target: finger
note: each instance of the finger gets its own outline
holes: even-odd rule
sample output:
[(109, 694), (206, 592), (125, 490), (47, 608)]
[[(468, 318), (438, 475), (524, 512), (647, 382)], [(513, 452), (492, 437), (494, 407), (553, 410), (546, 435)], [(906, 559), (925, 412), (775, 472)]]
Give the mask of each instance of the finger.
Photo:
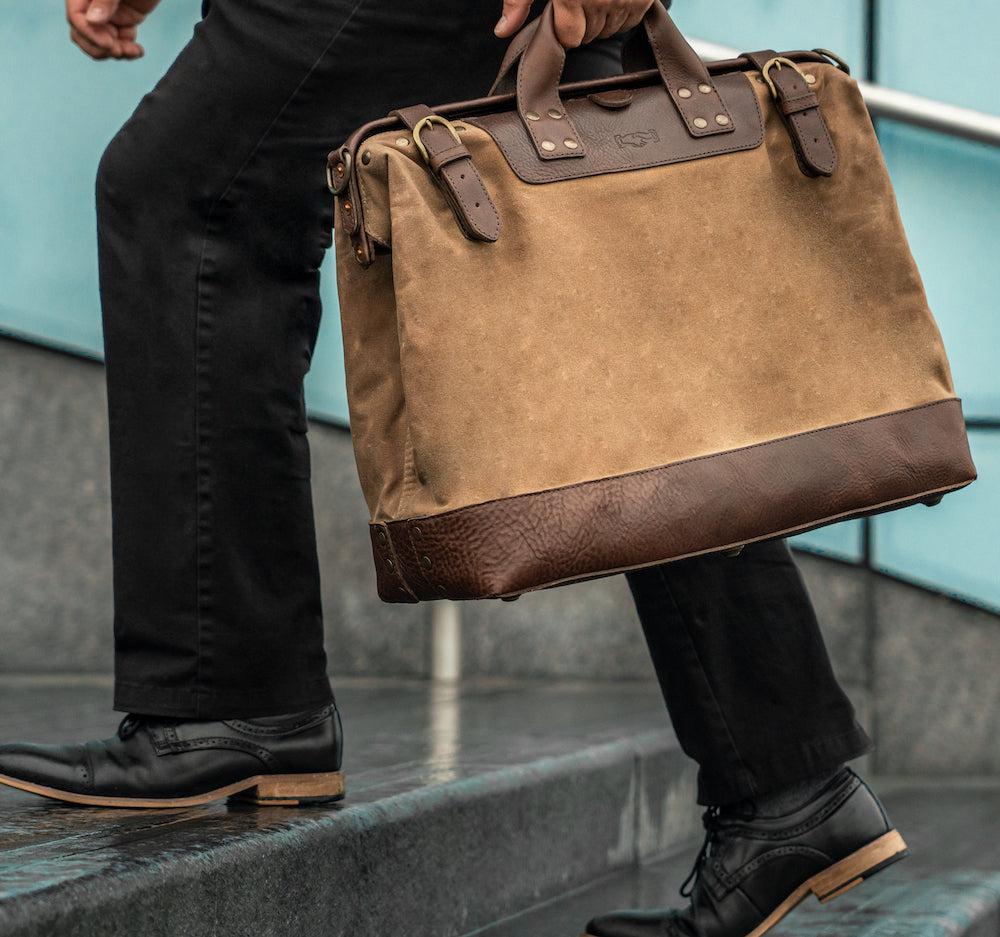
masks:
[(145, 54), (145, 50), (141, 45), (134, 41), (123, 41), (121, 44), (121, 58), (131, 60), (141, 58)]
[(615, 35), (624, 30), (627, 17), (627, 11), (622, 10), (610, 13), (607, 17), (604, 27), (597, 38), (606, 39)]
[(94, 43), (79, 31), (75, 29), (71, 29), (70, 35), (71, 41), (90, 57), (96, 60), (102, 60), (108, 58), (110, 54), (107, 49)]
[(94, 25), (86, 20), (86, 10), (84, 6), (74, 4), (72, 8), (67, 4), (67, 18), (72, 32), (87, 40), (91, 44), (105, 50), (110, 53), (114, 47), (114, 38), (108, 26), (104, 25)]
[(119, 0), (92, 0), (85, 13), (87, 22), (97, 25), (108, 23), (117, 11), (119, 6)]
[(588, 14), (586, 18), (587, 25), (583, 41), (585, 44), (594, 41), (604, 30), (607, 20), (607, 13), (594, 11)]
[(560, 43), (566, 48), (576, 48), (583, 42), (587, 31), (587, 19), (581, 7), (574, 3), (561, 2), (557, 0), (554, 4), (554, 19), (556, 35)]
[(502, 14), (494, 30), (495, 34), (500, 38), (509, 38), (522, 26), (527, 18), (530, 8), (530, 0), (504, 0)]
[(646, 13), (652, 4), (651, 2), (632, 3), (626, 19), (621, 31), (625, 31), (637, 27), (643, 22)]

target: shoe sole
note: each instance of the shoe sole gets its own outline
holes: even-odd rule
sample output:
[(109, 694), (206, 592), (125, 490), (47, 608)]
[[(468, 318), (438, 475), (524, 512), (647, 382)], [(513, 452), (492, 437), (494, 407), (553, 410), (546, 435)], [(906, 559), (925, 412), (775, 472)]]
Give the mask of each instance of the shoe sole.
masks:
[[(804, 882), (757, 927), (745, 937), (762, 937), (811, 894), (815, 894), (820, 903), (827, 903), (846, 893), (877, 873), (908, 855), (908, 848), (900, 833), (892, 830), (816, 875)], [(582, 937), (593, 937), (589, 932)]]
[(108, 797), (65, 791), (0, 774), (0, 784), (59, 801), (81, 805), (108, 807), (164, 809), (197, 806), (230, 797), (259, 805), (278, 806), (297, 806), (301, 804), (331, 802), (341, 800), (345, 795), (344, 776), (341, 772), (256, 776), (198, 795), (174, 798)]

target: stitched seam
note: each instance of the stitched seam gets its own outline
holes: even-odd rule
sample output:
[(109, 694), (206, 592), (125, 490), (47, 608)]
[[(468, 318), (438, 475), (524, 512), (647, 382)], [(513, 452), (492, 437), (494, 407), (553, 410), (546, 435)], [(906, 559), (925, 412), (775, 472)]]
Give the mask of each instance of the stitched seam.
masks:
[(556, 492), (567, 491), (603, 483), (611, 479), (619, 480), (639, 477), (666, 469), (724, 457), (732, 454), (779, 444), (792, 440), (878, 420), (886, 419), (900, 415), (959, 401), (956, 396), (928, 403), (829, 426), (823, 427), (724, 451), (712, 453), (662, 465), (623, 474), (594, 479), (537, 491), (527, 492), (502, 498), (492, 499), (441, 513), (406, 520), (431, 522), (468, 509), (502, 502), (506, 502)]
[(256, 757), (263, 763), (272, 769), (278, 767), (278, 762), (274, 755), (266, 750), (251, 743), (225, 737), (207, 737), (202, 739), (177, 742), (173, 749), (177, 752), (188, 751), (209, 748), (220, 748), (243, 751)]
[[(355, 5), (299, 82), (291, 92), (208, 211), (204, 228), (196, 275), (195, 329), (195, 358), (196, 366), (195, 389), (195, 589), (197, 646), (199, 650), (195, 679), (195, 703), (197, 707), (204, 694), (203, 663), (206, 658), (203, 646), (203, 624), (205, 617), (202, 595), (204, 550), (200, 533), (204, 519), (211, 516), (211, 496), (206, 494), (207, 510), (202, 505), (202, 470), (205, 470), (205, 491), (210, 491), (211, 478), (209, 464), (200, 436), (203, 425), (203, 404), (199, 394), (205, 384), (198, 374), (198, 362), (202, 353), (203, 291), (204, 266), (212, 227), (216, 211), (234, 185), (256, 156), (259, 150), (291, 103), (297, 96), (366, 0), (356, 0)], [(209, 520), (206, 537), (210, 540), (214, 531)]]
[(761, 868), (772, 861), (786, 856), (795, 855), (814, 857), (829, 863), (832, 859), (824, 853), (816, 848), (803, 845), (790, 845), (773, 848), (769, 850), (728, 876), (735, 887), (736, 887)]
[(812, 830), (824, 822), (841, 808), (860, 787), (861, 781), (855, 776), (849, 780), (841, 790), (819, 810), (797, 826), (774, 831), (767, 831), (752, 827), (739, 824), (733, 824), (728, 827), (743, 838), (764, 841), (773, 841), (797, 837)]
[[(479, 186), (492, 211), (495, 224), (492, 233), (493, 238), (498, 237), (500, 226), (499, 215), (490, 195), (471, 157), (468, 157), (469, 171)], [(464, 199), (448, 175), (442, 171), (442, 176), (446, 179), (453, 194), (462, 207), (466, 217), (479, 234), (490, 235), (478, 222), (474, 216), (474, 209), (469, 208), (469, 203)]]
[(290, 724), (270, 726), (260, 726), (241, 720), (225, 720), (224, 723), (235, 730), (248, 735), (273, 736), (287, 734), (322, 724), (330, 713), (330, 707), (326, 707), (322, 710), (305, 718), (300, 721)]

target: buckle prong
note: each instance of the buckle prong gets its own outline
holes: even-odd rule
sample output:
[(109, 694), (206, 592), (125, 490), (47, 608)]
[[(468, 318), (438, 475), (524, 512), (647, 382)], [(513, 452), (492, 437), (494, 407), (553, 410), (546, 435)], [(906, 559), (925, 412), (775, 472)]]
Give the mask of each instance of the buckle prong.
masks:
[(797, 64), (788, 58), (781, 56), (776, 56), (766, 62), (761, 71), (762, 76), (769, 88), (773, 97), (777, 99), (779, 95), (775, 85), (769, 74), (772, 68), (776, 68), (780, 71), (782, 67), (786, 65), (790, 67), (803, 78), (804, 81), (807, 81), (805, 73), (799, 68)]
[(444, 127), (450, 132), (456, 143), (461, 144), (462, 142), (453, 124), (445, 118), (436, 114), (431, 114), (419, 120), (413, 129), (412, 134), (414, 142), (424, 161), (429, 164), (430, 160), (428, 152), (421, 139), (421, 132), (427, 126), (433, 124), (438, 124)]

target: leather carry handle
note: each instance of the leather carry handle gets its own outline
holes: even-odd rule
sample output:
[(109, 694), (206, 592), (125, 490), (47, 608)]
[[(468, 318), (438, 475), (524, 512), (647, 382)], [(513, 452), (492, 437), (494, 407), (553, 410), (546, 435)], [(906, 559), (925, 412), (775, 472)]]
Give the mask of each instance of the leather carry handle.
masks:
[[(517, 110), (539, 157), (545, 161), (585, 156), (585, 144), (559, 98), (558, 88), (565, 62), (566, 51), (556, 37), (553, 6), (550, 0), (540, 17), (519, 33), (512, 42), (495, 84), (501, 84), (507, 72), (519, 58), (516, 86)], [(654, 0), (643, 20), (645, 35), (664, 86), (692, 138), (734, 132), (732, 118), (716, 89), (708, 70), (675, 25), (660, 0)], [(520, 36), (529, 29), (534, 31), (525, 42)]]

